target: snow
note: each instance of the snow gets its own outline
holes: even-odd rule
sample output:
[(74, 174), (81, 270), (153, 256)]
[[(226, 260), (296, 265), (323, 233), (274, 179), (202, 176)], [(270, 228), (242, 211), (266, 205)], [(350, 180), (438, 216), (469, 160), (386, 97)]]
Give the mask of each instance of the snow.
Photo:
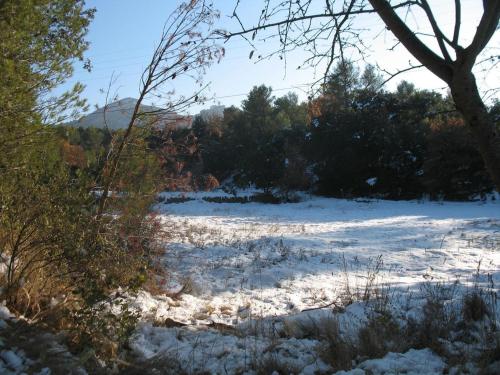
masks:
[(405, 153), (412, 162), (416, 162), (417, 161), (417, 157), (409, 150), (406, 150)]
[(412, 349), (405, 353), (389, 353), (384, 357), (380, 359), (375, 359), (364, 361), (354, 370), (337, 372), (336, 375), (363, 375), (367, 374), (374, 375), (394, 375), (398, 374), (415, 375), (441, 375), (446, 366), (442, 359), (435, 354), (429, 349), (416, 350)]
[[(363, 291), (370, 273), (379, 266), (374, 282), (390, 286), (392, 293), (418, 294), (426, 283), (451, 283), (458, 279), (463, 288), (475, 282), (472, 277), (479, 265), (482, 273), (491, 274), (495, 285), (499, 285), (500, 204), (496, 202), (439, 202), (352, 200), (305, 197), (303, 202), (276, 205), (256, 203), (209, 203), (200, 198), (214, 193), (187, 193), (193, 200), (178, 204), (160, 204), (156, 207), (165, 229), (171, 236), (162, 262), (170, 274), (166, 284), (171, 291), (177, 291), (185, 284), (190, 286), (178, 299), (141, 292), (131, 303), (141, 312), (145, 322), (137, 331), (131, 343), (132, 351), (146, 359), (159, 354), (168, 354), (190, 365), (190, 371), (206, 370), (211, 373), (253, 372), (248, 365), (252, 361), (261, 361), (271, 356), (300, 368), (300, 373), (313, 373), (326, 367), (315, 351), (316, 342), (297, 333), (287, 338), (269, 335), (269, 331), (281, 329), (286, 322), (294, 322), (331, 315), (333, 306), (344, 294), (348, 284), (352, 292)], [(382, 359), (365, 361), (352, 374), (368, 372), (383, 373), (382, 367), (396, 373), (405, 367), (416, 373), (439, 373), (442, 361), (428, 350), (411, 350), (405, 354), (390, 353)], [(343, 331), (348, 331), (348, 325), (360, 325), (367, 319), (363, 304), (356, 303), (349, 306), (341, 317)], [(169, 318), (186, 326), (169, 328), (160, 324)], [(263, 355), (249, 355), (267, 348)], [(214, 324), (220, 324), (224, 329), (215, 329)], [(419, 368), (412, 361), (423, 363)]]
[(7, 375), (19, 374), (23, 374), (33, 362), (25, 357), (24, 351), (20, 350), (12, 349), (10, 350), (4, 350), (0, 351), (0, 373)]
[(5, 300), (4, 302), (0, 304), (0, 320), (5, 320), (13, 318), (14, 316), (5, 305)]
[(16, 320), (14, 316), (5, 305), (5, 300), (0, 305), (0, 374), (11, 375), (24, 374), (29, 367), (34, 362), (27, 358), (24, 351), (14, 347), (9, 347), (9, 343), (3, 337), (2, 331), (8, 328), (7, 322), (12, 319)]
[[(28, 373), (36, 375), (49, 375), (53, 372), (49, 368), (45, 367), (38, 372), (34, 372), (31, 368), (36, 362), (26, 357), (25, 351), (15, 348), (5, 349), (0, 351), (0, 374), (7, 375), (23, 375)], [(73, 372), (72, 373), (78, 374), (82, 374), (87, 372), (82, 372), (78, 369), (72, 368)]]
[(367, 179), (366, 182), (368, 185), (373, 186), (377, 183), (378, 178), (377, 177), (374, 177)]
[(22, 357), (18, 354), (11, 350), (3, 350), (0, 354), (0, 358), (5, 362), (6, 366), (16, 370), (20, 369), (22, 366), (24, 361)]
[(318, 359), (314, 348), (318, 342), (314, 340), (303, 340), (291, 339), (283, 343), (274, 344), (272, 354), (269, 349), (273, 344), (272, 340), (266, 337), (229, 335), (223, 335), (216, 331), (207, 329), (203, 330), (155, 327), (147, 323), (138, 330), (131, 344), (132, 350), (146, 358), (151, 358), (161, 353), (164, 357), (179, 361), (191, 373), (198, 373), (203, 371), (213, 374), (225, 373), (232, 374), (240, 373), (246, 369), (267, 360), (274, 355), (275, 360), (285, 360), (293, 366), (300, 367), (303, 374), (313, 374), (319, 370), (327, 370), (328, 366)]
[(184, 198), (201, 201), (205, 198), (221, 198), (244, 197), (250, 197), (263, 191), (252, 187), (245, 189), (241, 189), (228, 192), (221, 189), (217, 189), (212, 191), (193, 191), (189, 192), (179, 191), (168, 191), (160, 193), (158, 196), (161, 199), (180, 198)]
[(384, 358), (380, 359), (368, 360), (360, 364), (358, 367), (370, 372), (374, 375), (381, 374), (396, 374), (405, 373), (409, 375), (432, 374), (441, 375), (445, 367), (445, 363), (429, 349), (417, 350), (411, 349), (407, 352), (402, 354), (396, 353), (388, 353)]
[[(128, 127), (138, 99), (130, 98), (124, 98), (110, 103), (105, 107), (98, 108), (93, 112), (81, 117), (79, 120), (70, 122), (69, 125), (77, 127), (90, 128), (88, 127), (107, 128), (111, 130), (124, 129)], [(191, 120), (189, 116), (182, 116), (152, 105), (147, 105), (143, 103), (140, 107), (141, 114), (149, 114), (148, 118), (150, 121), (154, 115), (155, 126), (167, 126), (175, 124), (178, 128), (191, 128)], [(138, 120), (138, 124), (146, 123), (142, 120)]]
[[(17, 318), (9, 311), (4, 302), (0, 306), (0, 374), (4, 375), (23, 375), (27, 374), (40, 375), (49, 375), (53, 373), (64, 373), (79, 374), (83, 375), (87, 374), (81, 363), (81, 358), (74, 356), (69, 351), (67, 347), (58, 341), (64, 338), (47, 332), (40, 332), (38, 328), (30, 329), (28, 322), (21, 316)], [(11, 339), (20, 333), (21, 334), (16, 341)], [(43, 366), (50, 363), (51, 368)]]

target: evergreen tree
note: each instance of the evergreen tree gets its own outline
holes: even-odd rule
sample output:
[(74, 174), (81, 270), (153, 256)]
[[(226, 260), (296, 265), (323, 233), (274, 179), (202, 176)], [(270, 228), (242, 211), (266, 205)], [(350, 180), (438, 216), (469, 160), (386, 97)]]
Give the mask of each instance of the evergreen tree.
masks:
[[(133, 320), (127, 309), (114, 316), (99, 308), (96, 303), (105, 300), (113, 302), (109, 292), (115, 287), (134, 288), (145, 280), (145, 271), (150, 270), (156, 225), (145, 215), (153, 197), (150, 185), (133, 186), (129, 180), (143, 177), (155, 169), (155, 160), (149, 155), (130, 149), (131, 170), (121, 172), (119, 179), (124, 187), (122, 195), (116, 195), (112, 209), (121, 214), (97, 224), (94, 216), (96, 195), (90, 192), (102, 170), (88, 168), (89, 161), (98, 164), (99, 153), (109, 146), (109, 138), (100, 131), (59, 128), (52, 126), (83, 105), (78, 95), (83, 87), (79, 85), (59, 96), (52, 96), (52, 90), (71, 76), (74, 60), (82, 60), (87, 44), (85, 36), (94, 12), (79, 0), (1, 0), (0, 5), (0, 161), (0, 260), (5, 271), (0, 277), (0, 299), (5, 300), (12, 311), (22, 311), (26, 317), (36, 316), (56, 328), (63, 320), (68, 332), (74, 334), (70, 341), (92, 343), (97, 350), (110, 341), (123, 342)], [(138, 138), (135, 145), (145, 151), (145, 143)], [(60, 301), (56, 306), (51, 302), (56, 299)]]
[(61, 120), (61, 115), (66, 110), (82, 104), (77, 95), (83, 89), (79, 83), (71, 90), (57, 97), (52, 96), (51, 90), (58, 86), (72, 75), (74, 59), (83, 61), (83, 54), (88, 45), (84, 38), (94, 13), (93, 9), (85, 9), (85, 2), (81, 0), (5, 0), (0, 2), (0, 47), (2, 54), (0, 61), (0, 122), (3, 128), (8, 126), (11, 131), (17, 126), (24, 126), (23, 121), (54, 121)]
[(295, 129), (300, 129), (304, 130), (306, 128), (308, 121), (307, 107), (305, 103), (299, 103), (298, 96), (294, 93), (291, 92), (274, 100), (274, 109), (276, 113), (276, 119), (280, 128)]

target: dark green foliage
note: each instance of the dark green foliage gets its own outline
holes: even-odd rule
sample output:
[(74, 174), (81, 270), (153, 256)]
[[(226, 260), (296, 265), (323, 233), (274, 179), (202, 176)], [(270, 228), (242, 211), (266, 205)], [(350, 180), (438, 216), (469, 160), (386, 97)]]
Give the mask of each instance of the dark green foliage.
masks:
[(309, 158), (314, 164), (314, 170), (318, 178), (316, 187), (321, 194), (347, 197), (362, 196), (371, 196), (395, 199), (410, 199), (428, 195), (434, 198), (457, 199), (468, 199), (474, 194), (490, 192), (493, 186), (486, 172), (480, 156), (462, 120), (454, 110), (450, 100), (434, 92), (416, 90), (412, 84), (403, 81), (394, 93), (372, 91), (369, 84), (359, 85), (361, 81), (373, 82), (378, 80), (370, 67), (362, 76), (350, 65), (339, 65), (327, 84), (323, 95), (313, 103), (313, 115), (307, 148)]
[(272, 103), (274, 99), (271, 95), (271, 89), (263, 85), (258, 87), (254, 87), (242, 104), (242, 111), (237, 114), (228, 125), (228, 139), (235, 151), (237, 172), (235, 176), (235, 182), (241, 186), (253, 184), (263, 188), (274, 186), (281, 170), (280, 165), (284, 157), (280, 154), (280, 140), (276, 136), (280, 126), (274, 119)]
[(466, 322), (477, 321), (482, 319), (489, 314), (488, 307), (486, 303), (483, 295), (479, 291), (475, 291), (465, 296), (463, 301), (462, 312), (463, 318)]
[(0, 155), (0, 260), (5, 270), (0, 276), (0, 297), (12, 311), (54, 328), (65, 329), (72, 344), (85, 351), (94, 351), (104, 359), (114, 355), (135, 322), (135, 317), (123, 303), (120, 315), (110, 313), (108, 306), (122, 302), (111, 292), (118, 287), (131, 292), (146, 282), (148, 274), (153, 270), (158, 246), (158, 222), (148, 212), (156, 191), (156, 179), (160, 177), (157, 159), (147, 148), (146, 135), (139, 131), (133, 133), (133, 144), (124, 151), (124, 161), (117, 175), (114, 193), (103, 220), (95, 220), (96, 192), (111, 143), (122, 137), (120, 133), (111, 134), (95, 129), (80, 129), (55, 126), (84, 104), (78, 97), (81, 85), (58, 97), (52, 97), (51, 91), (71, 76), (75, 59), (82, 59), (87, 44), (84, 38), (94, 10), (86, 10), (83, 0), (7, 0), (0, 3)]
[(199, 138), (201, 153), (205, 172), (213, 174), (220, 180), (231, 177), (238, 186), (254, 185), (266, 189), (285, 186), (285, 180), (289, 180), (292, 187), (306, 188), (302, 180), (296, 178), (292, 181), (291, 173), (287, 173), (291, 167), (290, 163), (294, 162), (296, 172), (303, 175), (306, 164), (302, 154), (302, 147), (307, 121), (307, 110), (305, 104), (299, 104), (296, 96), (291, 93), (275, 100), (270, 87), (262, 86), (254, 87), (242, 104), (242, 110), (232, 107), (225, 110), (223, 118), (210, 120), (196, 119), (194, 125), (194, 130)]
[(421, 191), (418, 180), (418, 172), (421, 168), (425, 150), (425, 137), (428, 129), (422, 121), (414, 121), (406, 110), (413, 107), (401, 102), (392, 94), (378, 94), (374, 97), (371, 93), (359, 92), (355, 103), (356, 107), (332, 112), (328, 111), (313, 120), (308, 148), (310, 156), (315, 163), (315, 172), (319, 178), (318, 185), (319, 191), (325, 194), (350, 197), (363, 195), (393, 198), (409, 198), (417, 196)]
[(274, 108), (276, 115), (276, 120), (284, 129), (292, 129), (298, 131), (303, 130), (307, 127), (308, 121), (307, 107), (305, 103), (299, 103), (297, 94), (289, 93), (284, 96), (277, 98), (274, 102)]
[(26, 120), (50, 119), (53, 123), (62, 120), (65, 112), (83, 104), (78, 95), (83, 88), (79, 83), (71, 90), (58, 97), (52, 96), (50, 91), (72, 75), (74, 59), (83, 60), (83, 53), (89, 44), (83, 39), (94, 13), (94, 9), (85, 9), (85, 2), (81, 0), (5, 0), (0, 2), (0, 48), (2, 55), (0, 62), (1, 75), (0, 80), (0, 121), (3, 127), (8, 127), (11, 131)]
[(255, 202), (269, 204), (278, 204), (288, 202), (288, 199), (283, 199), (272, 194), (268, 192), (264, 193), (260, 193), (249, 196), (243, 196), (237, 197), (239, 196), (229, 197), (203, 197), (202, 199), (205, 201), (215, 203), (248, 203)]
[(209, 119), (204, 119), (199, 116), (194, 117), (193, 130), (198, 142), (202, 159), (203, 171), (212, 174), (220, 180), (228, 178), (236, 167), (235, 155), (230, 154), (236, 150), (230, 143), (227, 135), (228, 131), (227, 129), (233, 118), (238, 117), (240, 111), (234, 107), (230, 107), (225, 109), (223, 118), (216, 117)]
[(422, 181), (425, 187), (425, 191), (433, 198), (443, 197), (447, 199), (467, 199), (474, 195), (482, 195), (489, 192), (493, 189), (493, 185), (488, 174), (485, 169), (483, 161), (477, 149), (468, 129), (460, 118), (452, 117), (433, 121), (428, 138), (428, 149), (423, 167)]
[[(474, 143), (462, 119), (455, 110), (451, 100), (437, 93), (418, 89), (411, 83), (402, 81), (394, 92), (380, 91), (382, 80), (373, 66), (367, 66), (361, 74), (354, 64), (347, 62), (337, 66), (324, 86), (322, 94), (307, 105), (298, 103), (297, 96), (290, 94), (274, 99), (270, 88), (264, 86), (254, 87), (242, 104), (242, 110), (234, 107), (225, 109), (224, 116), (207, 119), (197, 117), (192, 128), (199, 148), (198, 155), (203, 172), (213, 174), (221, 181), (231, 177), (237, 186), (254, 185), (268, 190), (277, 189), (286, 197), (289, 191), (313, 188), (317, 193), (342, 197), (368, 196), (393, 199), (412, 199), (427, 196), (436, 199), (469, 199), (475, 195), (490, 192), (493, 186)], [(491, 115), (498, 117), (500, 104), (491, 108)]]

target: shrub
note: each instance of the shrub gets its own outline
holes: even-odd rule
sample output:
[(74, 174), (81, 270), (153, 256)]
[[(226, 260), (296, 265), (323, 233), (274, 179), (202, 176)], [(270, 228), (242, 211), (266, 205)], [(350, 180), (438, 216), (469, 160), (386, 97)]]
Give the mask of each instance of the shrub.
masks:
[(120, 308), (116, 316), (102, 307), (116, 302), (110, 295), (117, 288), (132, 292), (142, 285), (157, 268), (156, 258), (161, 248), (161, 232), (158, 220), (148, 212), (154, 195), (145, 195), (141, 188), (127, 183), (125, 175), (120, 176), (120, 186), (127, 191), (110, 200), (109, 211), (98, 221), (94, 215), (96, 197), (89, 193), (93, 181), (86, 170), (72, 169), (63, 161), (59, 141), (52, 132), (47, 131), (43, 146), (21, 151), (17, 164), (22, 168), (10, 168), (6, 160), (0, 160), (0, 166), (4, 166), (0, 189), (0, 255), (5, 269), (0, 278), (1, 298), (6, 300), (9, 309), (36, 322), (41, 322), (54, 328), (63, 328), (71, 333), (71, 342), (79, 348), (91, 345), (104, 358), (117, 352), (108, 348), (121, 346), (134, 321), (133, 317), (126, 307)]
[(443, 117), (430, 120), (430, 130), (427, 141), (428, 144), (425, 161), (422, 168), (422, 181), (428, 194), (434, 198), (443, 197), (447, 199), (468, 199), (475, 194), (483, 194), (491, 191), (493, 187), (491, 180), (485, 169), (483, 161), (471, 136), (467, 127), (461, 118), (453, 117)]
[(338, 320), (335, 318), (321, 320), (320, 324), (322, 334), (320, 336), (323, 340), (323, 344), (320, 348), (320, 356), (326, 363), (330, 364), (335, 371), (344, 370), (348, 370), (352, 368), (353, 360), (357, 357), (357, 352), (355, 344), (349, 341), (341, 334)]
[(409, 319), (407, 327), (407, 331), (411, 336), (413, 348), (431, 348), (435, 353), (442, 354), (445, 350), (442, 340), (447, 338), (456, 324), (457, 323), (456, 316), (452, 308), (446, 306), (445, 303), (450, 297), (446, 295), (446, 291), (441, 286), (433, 287), (434, 291), (430, 292), (426, 298), (426, 301), (423, 307), (423, 316), (420, 320)]
[(263, 375), (276, 374), (283, 375), (296, 374), (300, 374), (302, 370), (301, 366), (293, 365), (279, 358), (278, 354), (272, 353), (267, 353), (267, 355), (263, 354), (263, 358), (258, 358), (254, 359), (252, 366), (256, 371), (256, 375)]
[(399, 325), (390, 313), (385, 313), (383, 314), (375, 314), (371, 317), (366, 325), (359, 330), (358, 335), (359, 355), (366, 358), (381, 358), (390, 351), (403, 352), (407, 349), (408, 342)]
[(208, 175), (203, 175), (197, 178), (196, 179), (196, 188), (199, 190), (207, 191), (211, 191), (219, 187), (220, 186), (219, 182), (216, 177), (211, 174), (206, 174)]

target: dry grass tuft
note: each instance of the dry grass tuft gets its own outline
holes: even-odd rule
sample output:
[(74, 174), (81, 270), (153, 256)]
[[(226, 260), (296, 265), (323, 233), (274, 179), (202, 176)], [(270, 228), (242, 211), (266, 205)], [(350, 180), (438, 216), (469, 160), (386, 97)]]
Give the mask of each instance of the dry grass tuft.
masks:
[(256, 370), (256, 375), (267, 375), (276, 374), (280, 375), (301, 374), (302, 368), (293, 365), (285, 361), (279, 359), (277, 355), (271, 352), (270, 354), (254, 362), (252, 367)]
[(145, 374), (152, 375), (188, 375), (179, 361), (172, 356), (161, 354), (146, 360), (139, 361), (125, 366), (121, 369), (119, 373), (125, 375), (141, 375)]
[(463, 318), (466, 322), (478, 321), (489, 315), (489, 310), (487, 305), (481, 293), (477, 290), (467, 295), (466, 294), (463, 300), (462, 312)]
[(363, 358), (381, 358), (389, 352), (403, 352), (409, 349), (406, 334), (390, 313), (383, 314), (375, 314), (371, 317), (366, 325), (359, 330), (358, 335), (358, 346), (357, 350), (359, 355)]
[(344, 370), (348, 370), (352, 368), (353, 362), (357, 355), (356, 345), (341, 334), (340, 325), (338, 320), (335, 316), (331, 318), (320, 321), (322, 345), (319, 349), (320, 356), (326, 363), (330, 364), (335, 371)]

